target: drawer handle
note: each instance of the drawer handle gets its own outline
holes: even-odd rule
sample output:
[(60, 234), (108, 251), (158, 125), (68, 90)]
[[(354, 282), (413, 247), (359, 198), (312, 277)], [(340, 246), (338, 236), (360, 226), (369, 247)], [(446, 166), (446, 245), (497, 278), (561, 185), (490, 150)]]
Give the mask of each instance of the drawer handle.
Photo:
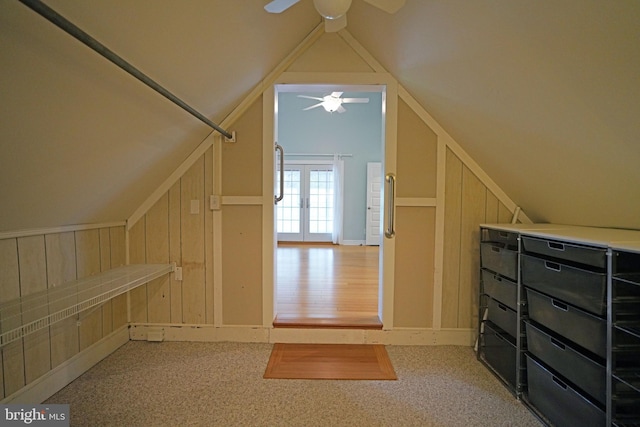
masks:
[(555, 346), (563, 350), (567, 349), (566, 348), (566, 346), (562, 343), (553, 338), (550, 338), (550, 342)]
[(567, 388), (567, 384), (566, 384), (562, 381), (556, 377), (554, 376), (552, 376), (552, 380), (559, 386), (563, 389), (566, 390)]
[(492, 245), (491, 250), (494, 252), (498, 253), (500, 252), (500, 248), (498, 247), (493, 246)]
[(561, 243), (553, 242), (548, 242), (548, 245), (549, 249), (561, 251), (564, 251), (565, 249), (565, 245)]
[(568, 305), (552, 299), (551, 302), (552, 306), (559, 309), (563, 311), (568, 311)]
[(509, 236), (510, 235), (506, 232), (498, 232), (499, 237), (507, 239)]
[(501, 282), (502, 280), (502, 278), (500, 276), (496, 275), (494, 275), (494, 280), (498, 282)]
[(499, 303), (497, 304), (499, 305), (497, 305), (499, 309), (506, 312), (507, 311), (507, 307)]
[(559, 264), (547, 261), (545, 261), (545, 267), (546, 269), (558, 272), (560, 272), (562, 268), (563, 267)]

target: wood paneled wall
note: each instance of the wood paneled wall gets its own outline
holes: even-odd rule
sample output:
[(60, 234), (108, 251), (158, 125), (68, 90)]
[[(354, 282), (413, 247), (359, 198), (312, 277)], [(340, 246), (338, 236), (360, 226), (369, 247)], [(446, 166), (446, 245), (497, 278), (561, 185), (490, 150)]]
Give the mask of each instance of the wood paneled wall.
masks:
[(442, 328), (474, 328), (477, 322), (478, 308), (479, 264), (479, 225), (483, 223), (510, 223), (512, 214), (451, 150), (447, 148), (446, 157), (444, 243), (444, 255), (442, 301)]
[[(0, 239), (0, 270), (4, 272), (0, 277), (0, 301), (4, 302), (107, 270), (126, 263), (125, 226), (117, 226), (8, 238)], [(69, 359), (76, 354), (127, 323), (126, 310), (126, 296), (122, 295), (98, 307), (81, 313), (77, 316), (62, 321), (7, 345), (0, 352), (0, 379), (2, 383), (0, 398), (9, 396)]]
[(129, 260), (130, 264), (141, 263), (173, 263), (182, 268), (182, 281), (176, 280), (174, 274), (164, 276), (131, 291), (131, 322), (138, 323), (213, 324), (213, 234), (212, 215), (209, 206), (209, 195), (213, 194), (213, 148), (210, 148), (149, 210), (129, 231)]
[(245, 200), (262, 199), (262, 98), (260, 97), (233, 125), (240, 139), (238, 143), (224, 143), (220, 148), (221, 157), (220, 170), (213, 171), (215, 147), (209, 148), (157, 202), (129, 230), (130, 263), (175, 262), (182, 270), (183, 281), (177, 281), (173, 274), (155, 280), (131, 291), (131, 319), (132, 323), (214, 324), (214, 248), (213, 214), (209, 205), (209, 196), (214, 194), (214, 176), (219, 179), (223, 201), (220, 212), (222, 224), (219, 237), (222, 243), (221, 259), (221, 291), (220, 318), (223, 325), (258, 326), (262, 324), (262, 207)]

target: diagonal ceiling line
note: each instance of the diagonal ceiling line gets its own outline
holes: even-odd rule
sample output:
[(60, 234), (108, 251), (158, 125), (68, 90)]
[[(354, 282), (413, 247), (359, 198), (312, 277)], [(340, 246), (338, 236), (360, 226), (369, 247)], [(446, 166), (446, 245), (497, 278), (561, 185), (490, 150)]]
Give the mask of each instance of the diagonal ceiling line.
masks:
[(223, 129), (173, 94), (102, 44), (52, 9), (39, 0), (18, 0), (22, 3), (52, 23), (90, 48), (151, 88), (201, 121), (228, 138), (232, 139), (232, 134)]

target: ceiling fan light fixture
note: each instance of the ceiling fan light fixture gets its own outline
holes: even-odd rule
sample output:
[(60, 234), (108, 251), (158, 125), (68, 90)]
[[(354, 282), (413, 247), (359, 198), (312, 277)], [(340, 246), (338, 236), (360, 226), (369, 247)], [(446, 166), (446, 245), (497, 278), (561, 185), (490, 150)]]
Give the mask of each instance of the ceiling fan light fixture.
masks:
[(339, 18), (346, 14), (350, 7), (353, 0), (314, 0), (314, 5), (317, 11), (326, 19), (330, 20)]
[(330, 96), (326, 96), (322, 102), (322, 105), (325, 110), (326, 111), (332, 113), (338, 110), (342, 103), (342, 99)]

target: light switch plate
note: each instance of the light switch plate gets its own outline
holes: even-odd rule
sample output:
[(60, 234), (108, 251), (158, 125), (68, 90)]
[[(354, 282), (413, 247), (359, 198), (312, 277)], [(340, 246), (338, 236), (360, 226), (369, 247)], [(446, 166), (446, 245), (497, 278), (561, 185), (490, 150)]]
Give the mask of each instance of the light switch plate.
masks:
[(199, 200), (195, 199), (197, 200), (191, 200), (190, 205), (190, 213), (193, 214), (199, 214), (200, 210), (200, 207)]
[(220, 210), (221, 206), (220, 205), (220, 196), (218, 195), (211, 195), (210, 198), (210, 209), (213, 210)]

